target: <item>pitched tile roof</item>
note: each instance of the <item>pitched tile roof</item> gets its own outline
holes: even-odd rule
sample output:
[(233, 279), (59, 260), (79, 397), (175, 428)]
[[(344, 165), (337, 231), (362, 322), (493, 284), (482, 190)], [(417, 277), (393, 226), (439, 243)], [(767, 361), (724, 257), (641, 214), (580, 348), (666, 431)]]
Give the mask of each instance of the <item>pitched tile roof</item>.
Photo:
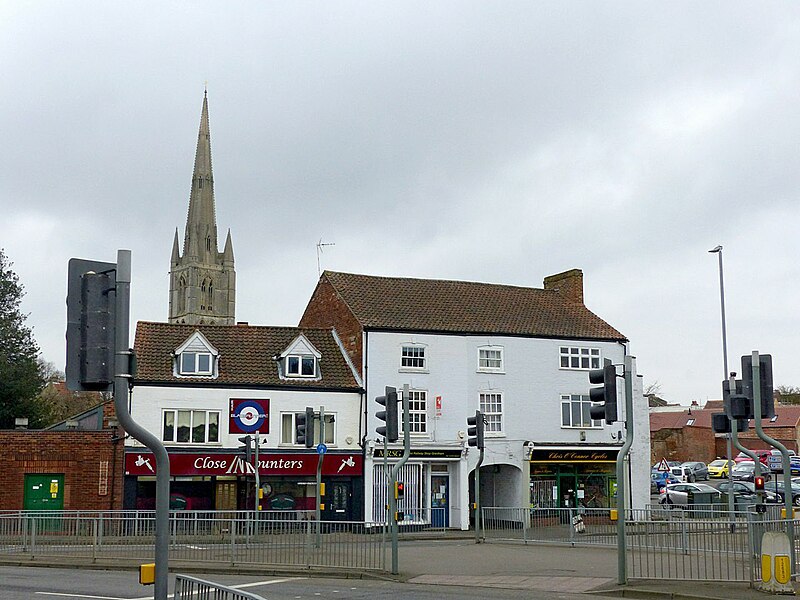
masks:
[(581, 303), (570, 300), (555, 290), (461, 281), (384, 277), (325, 271), (322, 276), (330, 283), (364, 329), (374, 329), (431, 332), (496, 334), (574, 339), (589, 339), (625, 341), (625, 336), (590, 311)]
[[(678, 411), (650, 412), (650, 428), (651, 432), (663, 429), (680, 429), (687, 425), (689, 419), (694, 419), (693, 427), (711, 428), (711, 414), (722, 412), (721, 401), (708, 401), (703, 409), (692, 409), (690, 416), (688, 410)], [(762, 422), (764, 429), (780, 427), (796, 427), (800, 421), (800, 406), (774, 405), (777, 418), (773, 421), (765, 418)], [(750, 421), (751, 428), (755, 428), (754, 421)]]
[[(134, 348), (136, 352), (138, 365), (136, 381), (144, 383), (199, 383), (210, 386), (231, 385), (293, 388), (346, 389), (356, 391), (360, 388), (335, 339), (331, 329), (320, 329), (289, 327), (273, 327), (242, 325), (192, 325), (139, 321), (137, 325)], [(219, 353), (219, 372), (217, 378), (199, 377), (195, 378), (175, 377), (173, 373), (174, 351), (198, 329)], [(273, 357), (284, 351), (302, 333), (321, 354), (320, 365), (321, 379), (317, 381), (306, 379), (281, 379)]]

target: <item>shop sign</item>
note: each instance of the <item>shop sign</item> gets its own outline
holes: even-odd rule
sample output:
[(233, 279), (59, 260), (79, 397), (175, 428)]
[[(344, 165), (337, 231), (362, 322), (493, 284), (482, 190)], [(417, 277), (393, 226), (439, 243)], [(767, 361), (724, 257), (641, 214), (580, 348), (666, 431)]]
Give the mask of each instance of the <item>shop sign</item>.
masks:
[[(254, 465), (246, 462), (243, 455), (236, 453), (170, 453), (170, 476), (198, 475), (207, 476), (251, 475), (255, 473)], [(315, 475), (319, 458), (317, 453), (299, 454), (262, 453), (259, 457), (259, 474), (277, 476), (298, 476)], [(328, 476), (359, 476), (363, 474), (363, 457), (359, 454), (335, 454), (327, 453), (322, 465), (322, 474)], [(155, 458), (150, 452), (130, 452), (125, 455), (125, 475), (155, 475)]]
[(230, 399), (230, 412), (229, 425), (231, 433), (253, 433), (257, 431), (264, 434), (269, 433), (269, 399)]
[(613, 462), (617, 460), (618, 448), (600, 449), (539, 449), (535, 448), (531, 450), (530, 458), (530, 462), (561, 463), (580, 463)]
[[(461, 457), (462, 451), (459, 449), (411, 449), (410, 454), (411, 458), (449, 459), (456, 459)], [(388, 449), (387, 454), (388, 458), (401, 458), (404, 452), (403, 449), (394, 449)], [(375, 448), (373, 456), (376, 458), (383, 458), (384, 454), (383, 448)]]

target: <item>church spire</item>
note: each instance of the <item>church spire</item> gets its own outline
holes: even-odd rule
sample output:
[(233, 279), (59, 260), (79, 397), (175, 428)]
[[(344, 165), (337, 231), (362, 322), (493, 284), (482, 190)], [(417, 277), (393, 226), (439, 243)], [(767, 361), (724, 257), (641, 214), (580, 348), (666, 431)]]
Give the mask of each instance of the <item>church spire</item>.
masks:
[(184, 256), (191, 256), (199, 260), (207, 259), (214, 255), (218, 252), (213, 179), (211, 156), (210, 129), (209, 125), (207, 91), (204, 94), (196, 151), (189, 206), (184, 241)]
[(212, 324), (233, 324), (235, 320), (235, 272), (232, 239), (228, 230), (224, 251), (219, 253), (215, 209), (207, 94), (207, 90), (204, 95), (193, 170), (191, 190), (183, 246), (183, 257), (179, 252), (179, 237), (176, 229), (171, 256), (169, 321), (173, 323)]

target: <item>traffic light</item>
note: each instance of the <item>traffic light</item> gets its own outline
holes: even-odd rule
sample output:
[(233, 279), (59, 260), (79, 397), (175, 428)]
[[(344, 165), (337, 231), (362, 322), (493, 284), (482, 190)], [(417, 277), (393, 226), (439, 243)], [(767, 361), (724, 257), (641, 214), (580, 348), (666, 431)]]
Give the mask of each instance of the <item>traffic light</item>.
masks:
[(72, 258), (68, 264), (66, 350), (66, 381), (68, 389), (75, 391), (108, 391), (114, 382), (116, 324), (116, 263), (110, 263)]
[(383, 437), (389, 442), (395, 442), (399, 439), (398, 416), (398, 397), (396, 387), (385, 386), (385, 395), (376, 397), (376, 402), (380, 405), (385, 407), (385, 409), (377, 412), (375, 416), (386, 424), (376, 428), (376, 432)]
[(485, 448), (485, 423), (483, 414), (480, 410), (476, 410), (475, 416), (466, 418), (468, 427), (467, 431), (468, 439), (468, 446), (476, 447), (481, 450)]
[(295, 439), (295, 443), (299, 445), (303, 445), (307, 448), (312, 448), (314, 444), (314, 425), (315, 415), (313, 407), (306, 407), (305, 413), (300, 413), (295, 416), (296, 432)]
[(596, 420), (604, 420), (608, 424), (616, 422), (618, 418), (617, 409), (616, 369), (609, 359), (605, 359), (603, 368), (589, 371), (589, 381), (593, 384), (602, 384), (602, 387), (594, 387), (589, 390), (590, 401), (593, 403), (589, 410), (591, 419)]
[[(773, 394), (772, 359), (771, 355), (767, 354), (759, 355), (759, 371), (761, 406), (761, 417), (765, 419), (775, 417)], [(752, 355), (745, 355), (741, 357), (742, 371), (742, 382), (743, 392), (750, 401), (751, 414), (747, 416), (754, 419), (754, 413), (753, 406), (754, 398), (752, 368)]]
[(252, 445), (252, 435), (246, 435), (238, 438), (238, 440), (245, 446), (240, 450), (243, 450), (245, 455), (245, 461), (249, 464), (252, 460), (252, 456), (253, 452)]
[(765, 480), (764, 476), (760, 475), (754, 477), (754, 486), (756, 491), (764, 491), (765, 487)]
[(395, 483), (395, 499), (400, 499), (404, 498), (404, 482), (400, 482), (398, 481), (396, 482)]
[[(712, 430), (716, 433), (731, 433), (731, 422), (727, 415), (723, 413), (712, 413)], [(737, 423), (737, 432), (746, 432), (749, 428), (749, 423), (747, 419), (737, 419), (739, 418), (733, 420)]]

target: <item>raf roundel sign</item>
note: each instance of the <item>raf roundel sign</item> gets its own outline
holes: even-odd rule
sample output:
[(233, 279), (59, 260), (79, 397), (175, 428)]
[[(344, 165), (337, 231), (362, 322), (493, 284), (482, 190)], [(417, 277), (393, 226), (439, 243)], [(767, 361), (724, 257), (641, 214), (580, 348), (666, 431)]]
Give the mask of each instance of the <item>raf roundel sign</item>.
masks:
[(257, 431), (261, 433), (269, 433), (269, 399), (230, 399), (230, 420), (229, 424), (231, 432), (253, 433)]

